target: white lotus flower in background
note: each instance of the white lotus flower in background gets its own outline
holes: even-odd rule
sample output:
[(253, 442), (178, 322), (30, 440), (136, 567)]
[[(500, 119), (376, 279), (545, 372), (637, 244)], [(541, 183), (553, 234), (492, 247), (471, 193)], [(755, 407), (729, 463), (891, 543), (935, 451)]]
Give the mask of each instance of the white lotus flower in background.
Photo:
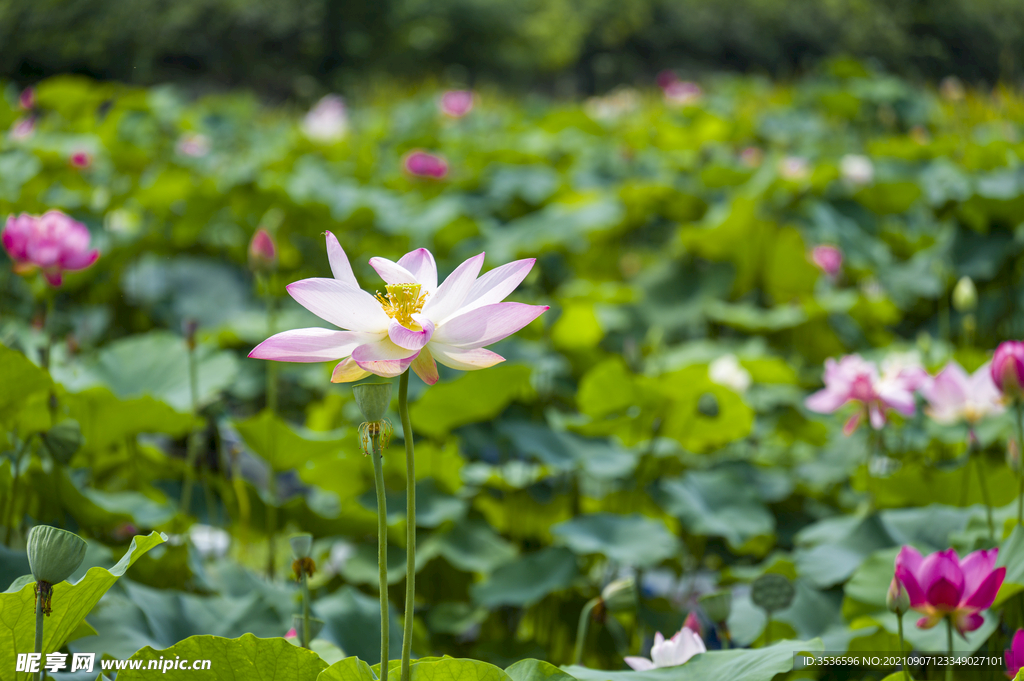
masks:
[(712, 382), (729, 388), (739, 393), (743, 393), (750, 387), (752, 380), (750, 373), (742, 367), (735, 355), (731, 354), (726, 354), (711, 362), (708, 369), (709, 377)]
[(706, 647), (700, 636), (685, 626), (669, 639), (665, 639), (659, 631), (655, 635), (654, 644), (651, 649), (651, 659), (632, 656), (625, 657), (624, 661), (633, 669), (637, 671), (645, 671), (653, 669), (682, 665), (695, 655), (706, 651)]
[(336, 95), (326, 95), (305, 116), (302, 123), (303, 132), (310, 139), (317, 142), (330, 143), (339, 141), (346, 135), (348, 128), (348, 120), (347, 111), (343, 99)]
[(201, 524), (194, 524), (189, 529), (189, 538), (193, 545), (204, 559), (219, 558), (225, 556), (230, 546), (231, 538), (227, 532), (218, 528)]
[(843, 179), (852, 185), (861, 186), (869, 184), (873, 181), (874, 175), (874, 167), (870, 159), (864, 155), (850, 154), (843, 156), (840, 162), (840, 172)]

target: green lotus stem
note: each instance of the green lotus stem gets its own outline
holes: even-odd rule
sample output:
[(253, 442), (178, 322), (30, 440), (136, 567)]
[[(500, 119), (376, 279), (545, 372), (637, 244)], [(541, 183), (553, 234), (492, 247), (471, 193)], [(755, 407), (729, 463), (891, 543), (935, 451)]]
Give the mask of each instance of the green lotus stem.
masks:
[(600, 601), (600, 598), (594, 598), (587, 602), (582, 611), (579, 620), (573, 660), (573, 665), (580, 665), (581, 663), (586, 639), (589, 627), (589, 623), (593, 610)]
[[(180, 507), (183, 513), (188, 514), (191, 506), (193, 475), (193, 471), (198, 453), (200, 434), (198, 428), (194, 428), (190, 434), (187, 446), (185, 475)], [(193, 417), (198, 417), (198, 388), (197, 363), (195, 359), (195, 352), (194, 343), (190, 340), (188, 344), (188, 366), (190, 394)]]
[(304, 569), (301, 574), (301, 585), (303, 605), (303, 626), (301, 642), (303, 648), (309, 649), (310, 645), (310, 602), (311, 598), (308, 583), (308, 577)]
[(1018, 398), (1015, 402), (1015, 408), (1018, 436), (1018, 455), (1020, 458), (1018, 464), (1019, 491), (1018, 502), (1018, 514), (1017, 525), (1024, 525), (1024, 466), (1020, 465), (1020, 461), (1024, 461), (1024, 414), (1022, 414), (1022, 401)]
[(399, 390), (399, 407), (406, 453), (407, 483), (407, 507), (406, 511), (407, 539), (406, 548), (407, 554), (405, 607), (401, 675), (401, 681), (409, 681), (410, 673), (410, 662), (413, 628), (415, 597), (415, 558), (416, 530), (415, 487), (416, 485), (413, 436), (408, 408), (408, 392), (409, 370), (401, 375)]
[[(41, 585), (37, 581), (36, 590), (36, 610), (35, 645), (34, 652), (41, 655), (42, 651), (44, 620), (44, 596), (40, 588)], [(42, 660), (40, 657), (40, 670), (36, 676), (37, 681), (42, 681), (44, 672), (42, 666)]]
[(903, 627), (903, 614), (898, 614), (898, 630), (900, 654), (902, 663), (904, 681), (912, 681), (907, 670), (907, 661), (905, 649)]
[[(952, 657), (953, 653), (953, 630), (951, 617), (946, 616), (947, 630), (947, 643), (949, 656)], [(950, 661), (946, 666), (945, 677), (946, 681), (953, 681), (953, 666)]]
[(18, 486), (21, 469), (21, 462), (28, 445), (31, 435), (22, 440), (22, 441), (15, 457), (14, 463), (12, 467), (12, 484), (10, 496), (8, 502), (8, 508), (5, 514), (5, 535), (4, 544), (9, 547), (15, 525), (16, 504), (15, 502), (18, 491)]
[[(275, 570), (275, 564), (276, 542), (275, 537), (277, 518), (277, 501), (275, 471), (271, 465), (268, 480), (268, 491), (271, 503), (267, 507), (266, 525), (268, 541), (267, 571), (269, 578), (273, 579)], [(277, 362), (269, 362), (267, 366), (266, 381), (266, 408), (272, 416), (276, 414), (278, 401), (277, 380)], [(268, 337), (273, 336), (276, 328), (276, 310), (275, 303), (271, 290), (270, 279), (263, 280), (266, 293), (266, 300), (268, 331)], [(268, 443), (271, 459), (275, 454), (276, 444), (275, 433), (272, 420), (268, 420)]]
[(990, 539), (995, 542), (995, 529), (992, 508), (989, 496), (988, 488), (982, 463), (979, 457), (980, 452), (975, 452), (975, 439), (972, 431), (968, 452), (968, 456), (974, 460), (977, 471), (983, 502), (985, 506)]
[(378, 433), (372, 437), (373, 447), (372, 454), (377, 501), (378, 531), (379, 592), (381, 616), (381, 667), (378, 676), (381, 681), (387, 681), (389, 660), (389, 608), (387, 562), (387, 521), (386, 498), (382, 466), (381, 435)]

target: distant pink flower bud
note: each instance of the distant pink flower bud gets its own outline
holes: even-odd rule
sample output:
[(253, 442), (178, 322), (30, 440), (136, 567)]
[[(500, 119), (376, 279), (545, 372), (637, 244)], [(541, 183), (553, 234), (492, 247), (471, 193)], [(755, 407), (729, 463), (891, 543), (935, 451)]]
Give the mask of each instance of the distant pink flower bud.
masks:
[(823, 272), (831, 277), (837, 276), (842, 266), (842, 254), (840, 250), (833, 246), (821, 245), (813, 248), (811, 252), (811, 261)]
[(689, 629), (699, 636), (703, 637), (703, 628), (700, 620), (695, 610), (691, 610), (688, 614), (684, 622), (684, 628)]
[(466, 90), (452, 90), (444, 92), (440, 100), (440, 110), (446, 115), (455, 118), (460, 118), (466, 115), (472, 110), (474, 103), (474, 95), (472, 91)]
[(293, 628), (289, 629), (287, 633), (285, 634), (285, 638), (298, 638), (297, 630), (293, 627)]
[(89, 249), (90, 233), (86, 226), (57, 210), (52, 210), (41, 216), (22, 214), (18, 216), (10, 215), (2, 232), (2, 244), (15, 263), (15, 269), (20, 273), (27, 273), (39, 268), (52, 286), (61, 285), (63, 271), (82, 270), (92, 265), (100, 255), (96, 249)]
[(1012, 639), (1010, 648), (1004, 652), (1004, 657), (1007, 668), (1006, 676), (1012, 679), (1017, 677), (1019, 671), (1024, 665), (1024, 629), (1018, 629), (1015, 633)]
[(674, 81), (663, 88), (663, 93), (666, 100), (669, 104), (684, 106), (692, 104), (699, 100), (703, 95), (702, 89), (695, 83), (688, 81)]
[(79, 151), (72, 154), (69, 160), (72, 166), (81, 169), (88, 168), (92, 163), (92, 156), (88, 153), (84, 151)]
[(403, 166), (406, 172), (412, 175), (422, 177), (428, 177), (436, 179), (442, 179), (448, 174), (448, 164), (442, 157), (420, 150), (416, 150), (406, 155), (403, 161)]
[(755, 168), (760, 166), (763, 160), (764, 153), (760, 148), (751, 146), (743, 149), (740, 155), (740, 160), (743, 165), (749, 168)]
[(672, 71), (667, 69), (660, 71), (656, 77), (656, 83), (660, 88), (664, 89), (673, 83), (678, 81), (676, 74)]
[(250, 242), (248, 251), (250, 268), (261, 271), (273, 269), (276, 265), (277, 261), (277, 252), (276, 245), (272, 237), (265, 229), (261, 228), (254, 235)]
[(13, 140), (21, 140), (29, 138), (34, 134), (35, 128), (35, 120), (31, 115), (17, 120), (9, 131), (9, 138)]
[(991, 375), (996, 386), (1004, 396), (1013, 399), (1019, 399), (1024, 396), (1024, 342), (1018, 341), (1007, 341), (1000, 344), (996, 350), (991, 365)]
[(206, 156), (210, 150), (210, 143), (208, 137), (202, 134), (196, 133), (184, 133), (178, 140), (176, 146), (177, 152), (183, 155), (197, 158)]
[(23, 89), (19, 96), (19, 107), (24, 110), (30, 110), (34, 108), (35, 104), (35, 91), (33, 87), (28, 87)]

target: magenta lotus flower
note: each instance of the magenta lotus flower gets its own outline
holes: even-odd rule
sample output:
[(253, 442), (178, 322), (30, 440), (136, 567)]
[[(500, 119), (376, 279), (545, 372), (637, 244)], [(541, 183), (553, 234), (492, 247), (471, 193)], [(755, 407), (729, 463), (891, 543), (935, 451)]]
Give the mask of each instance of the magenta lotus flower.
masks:
[(260, 228), (254, 235), (249, 245), (248, 252), (250, 267), (255, 270), (266, 270), (271, 269), (277, 264), (277, 251), (275, 242), (266, 229)]
[(664, 89), (673, 83), (678, 81), (678, 78), (673, 71), (666, 69), (658, 73), (656, 77), (656, 83), (660, 88)]
[(951, 360), (922, 391), (929, 404), (927, 413), (934, 420), (943, 424), (964, 422), (972, 426), (988, 415), (1002, 413), (1005, 409), (998, 389), (993, 381), (989, 364), (984, 365), (971, 376), (956, 362)]
[(442, 157), (420, 150), (416, 150), (406, 155), (403, 161), (403, 168), (411, 175), (436, 179), (442, 179), (448, 174), (448, 164)]
[(1000, 344), (996, 350), (991, 365), (991, 376), (997, 388), (1007, 397), (1013, 399), (1019, 399), (1024, 396), (1024, 341), (1007, 341)]
[(826, 360), (824, 378), (825, 388), (808, 397), (805, 404), (808, 409), (820, 413), (833, 413), (852, 401), (860, 407), (844, 426), (844, 433), (851, 434), (866, 416), (874, 430), (880, 429), (886, 424), (888, 408), (907, 416), (915, 414), (914, 386), (913, 373), (900, 371), (894, 372), (890, 371), (881, 377), (875, 365), (856, 354), (845, 356), (838, 362), (831, 358)]
[(651, 659), (633, 656), (628, 656), (623, 659), (631, 668), (637, 671), (646, 671), (654, 669), (682, 665), (696, 654), (706, 652), (706, 647), (700, 636), (692, 630), (685, 626), (670, 639), (665, 639), (660, 632), (656, 632), (654, 642), (651, 651)]
[(505, 359), (484, 347), (510, 336), (550, 308), (503, 301), (532, 270), (535, 259), (520, 260), (498, 267), (478, 277), (484, 258), (483, 253), (466, 260), (438, 286), (435, 259), (427, 249), (418, 249), (403, 256), (397, 263), (377, 256), (368, 261), (386, 283), (386, 293), (373, 296), (359, 288), (346, 254), (332, 233), (326, 232), (327, 248), (334, 279), (316, 278), (297, 281), (285, 287), (292, 297), (315, 315), (345, 330), (340, 331), (317, 328), (299, 329), (276, 334), (256, 347), (248, 357), (288, 362), (318, 362), (342, 360), (333, 371), (332, 382), (353, 382), (372, 374), (384, 377), (396, 377), (410, 368), (430, 386), (438, 381), (437, 362), (454, 369), (469, 371), (490, 367)]
[(50, 284), (57, 286), (61, 285), (64, 271), (82, 270), (92, 265), (100, 255), (97, 249), (90, 249), (90, 233), (86, 226), (57, 210), (52, 210), (39, 217), (26, 214), (9, 216), (2, 233), (2, 244), (15, 263), (15, 272), (27, 273), (40, 269)]
[(1012, 639), (1010, 648), (1004, 652), (1004, 657), (1007, 668), (1006, 676), (1011, 679), (1015, 678), (1022, 667), (1024, 667), (1024, 629), (1018, 629)]
[(468, 90), (451, 90), (445, 92), (440, 99), (440, 110), (446, 115), (455, 118), (460, 118), (466, 115), (472, 110), (474, 102), (474, 95), (472, 91)]
[(19, 107), (24, 110), (30, 110), (34, 108), (35, 104), (35, 90), (31, 87), (27, 87), (20, 92), (19, 99)]
[(69, 160), (70, 163), (73, 167), (81, 169), (88, 168), (92, 162), (92, 156), (88, 153), (84, 151), (79, 151), (72, 154)]
[(837, 276), (841, 268), (842, 262), (842, 252), (834, 246), (820, 245), (813, 248), (811, 252), (810, 258), (814, 265), (827, 275), (833, 278)]
[(923, 557), (916, 549), (905, 545), (895, 559), (895, 575), (907, 592), (911, 608), (925, 615), (917, 623), (918, 628), (931, 628), (947, 617), (961, 635), (979, 628), (984, 620), (980, 612), (990, 607), (1005, 577), (1006, 567), (994, 568), (999, 548), (976, 551), (968, 555), (961, 561), (953, 548)]

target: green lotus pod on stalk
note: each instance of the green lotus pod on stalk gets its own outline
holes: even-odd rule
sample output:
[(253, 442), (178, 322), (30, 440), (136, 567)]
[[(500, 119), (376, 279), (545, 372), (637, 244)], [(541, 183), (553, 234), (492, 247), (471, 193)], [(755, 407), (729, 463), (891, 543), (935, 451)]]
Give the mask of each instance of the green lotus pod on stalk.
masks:
[(795, 596), (795, 590), (789, 579), (782, 575), (774, 573), (765, 573), (753, 581), (751, 588), (751, 598), (755, 605), (770, 613), (781, 611), (790, 606)]
[(624, 612), (634, 610), (637, 604), (637, 592), (635, 579), (629, 577), (611, 582), (605, 586), (601, 593), (601, 598), (607, 612), (612, 613)]
[(312, 535), (308, 533), (299, 533), (291, 536), (289, 541), (292, 551), (293, 559), (298, 560), (304, 558), (308, 558), (311, 550), (312, 542)]
[(713, 623), (720, 624), (727, 621), (731, 613), (732, 599), (732, 591), (724, 590), (701, 596), (698, 600), (701, 607)]
[(69, 463), (72, 457), (81, 447), (83, 440), (80, 426), (77, 421), (69, 419), (57, 424), (41, 435), (42, 441), (46, 449), (55, 460), (63, 465)]
[(34, 578), (38, 582), (45, 582), (51, 585), (64, 581), (76, 571), (83, 561), (86, 550), (86, 543), (82, 538), (71, 532), (50, 526), (40, 525), (32, 528), (28, 535), (27, 548), (29, 564)]
[(972, 311), (977, 307), (978, 297), (976, 286), (970, 277), (964, 276), (958, 281), (953, 290), (952, 299), (953, 306), (955, 310), (962, 313)]
[(390, 404), (392, 389), (392, 384), (388, 382), (373, 382), (360, 384), (353, 387), (353, 392), (356, 403), (366, 420), (371, 423), (381, 421)]

